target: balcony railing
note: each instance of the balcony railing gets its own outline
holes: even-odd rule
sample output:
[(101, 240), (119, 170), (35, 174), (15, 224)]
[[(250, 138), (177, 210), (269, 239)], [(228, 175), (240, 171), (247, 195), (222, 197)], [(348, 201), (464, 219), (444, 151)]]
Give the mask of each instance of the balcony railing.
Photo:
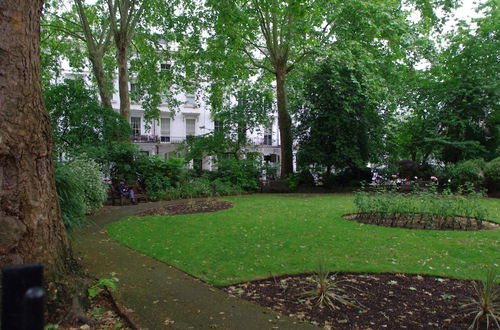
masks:
[(165, 136), (143, 135), (137, 135), (130, 138), (131, 142), (140, 143), (164, 143), (179, 144), (185, 141), (187, 137)]
[[(190, 138), (190, 136), (186, 137), (186, 136), (181, 137), (175, 136), (166, 136), (144, 135), (137, 135), (130, 138), (131, 141), (137, 143), (152, 143), (179, 144), (185, 141)], [(279, 145), (276, 139), (272, 139), (269, 135), (264, 137), (254, 137), (248, 139), (251, 145), (257, 146), (261, 146), (278, 147)]]
[(258, 137), (250, 138), (249, 140), (252, 145), (259, 146), (264, 146), (275, 147), (279, 146), (278, 141), (270, 136), (265, 136), (263, 137)]

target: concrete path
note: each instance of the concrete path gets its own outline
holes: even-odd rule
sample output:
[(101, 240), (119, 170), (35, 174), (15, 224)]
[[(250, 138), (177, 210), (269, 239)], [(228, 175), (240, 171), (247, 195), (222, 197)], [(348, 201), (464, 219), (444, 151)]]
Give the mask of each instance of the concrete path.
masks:
[(119, 244), (109, 238), (103, 229), (106, 225), (136, 212), (168, 203), (144, 203), (134, 206), (106, 206), (95, 215), (89, 218), (91, 224), (75, 232), (73, 243), (76, 256), (81, 258), (82, 263), (89, 273), (97, 278), (110, 278), (113, 271), (119, 279), (118, 288), (113, 294), (117, 302), (126, 310), (129, 317), (142, 329), (164, 329), (168, 328), (181, 329), (316, 329), (312, 325), (302, 323), (257, 305), (229, 295), (218, 289), (198, 280), (175, 268)]

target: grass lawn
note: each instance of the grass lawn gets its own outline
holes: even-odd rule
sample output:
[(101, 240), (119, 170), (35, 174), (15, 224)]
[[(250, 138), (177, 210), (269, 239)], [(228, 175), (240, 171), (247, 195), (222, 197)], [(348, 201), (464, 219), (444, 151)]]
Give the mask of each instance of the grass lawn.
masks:
[[(500, 265), (500, 229), (485, 231), (437, 231), (390, 228), (362, 224), (345, 220), (340, 216), (354, 211), (353, 197), (350, 193), (318, 196), (282, 195), (255, 195), (224, 198), (234, 204), (234, 208), (212, 213), (169, 216), (127, 217), (108, 226), (106, 231), (116, 241), (178, 268), (192, 275), (215, 285), (223, 285), (284, 274), (293, 274), (316, 271), (319, 259), (325, 258), (328, 268), (334, 271), (416, 273), (465, 278), (480, 278), (484, 275), (481, 265)], [(489, 212), (489, 219), (500, 223), (500, 199), (481, 200)]]

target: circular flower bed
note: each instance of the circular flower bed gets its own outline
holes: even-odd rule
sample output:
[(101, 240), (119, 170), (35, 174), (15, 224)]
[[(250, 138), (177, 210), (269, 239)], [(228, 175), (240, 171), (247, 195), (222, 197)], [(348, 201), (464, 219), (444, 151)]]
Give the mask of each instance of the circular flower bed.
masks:
[(225, 209), (232, 208), (233, 204), (229, 202), (225, 201), (216, 200), (210, 199), (206, 199), (202, 200), (192, 200), (184, 201), (152, 209), (149, 209), (135, 214), (139, 216), (158, 215), (166, 215), (189, 214), (205, 212), (212, 212)]
[(431, 216), (426, 214), (410, 213), (406, 213), (402, 214), (398, 213), (392, 214), (394, 213), (363, 212), (359, 213), (346, 214), (343, 217), (348, 220), (374, 225), (412, 229), (445, 230), (477, 230), (488, 229), (490, 230), (500, 228), (500, 224), (492, 222), (469, 217), (457, 216), (453, 217), (445, 216), (447, 217)]

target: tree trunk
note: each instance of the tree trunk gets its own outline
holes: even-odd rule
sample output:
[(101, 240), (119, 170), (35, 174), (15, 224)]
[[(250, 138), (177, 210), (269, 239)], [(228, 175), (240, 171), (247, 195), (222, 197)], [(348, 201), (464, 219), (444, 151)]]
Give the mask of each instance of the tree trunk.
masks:
[(89, 56), (92, 66), (93, 73), (97, 83), (102, 106), (108, 108), (112, 108), (111, 98), (110, 94), (111, 94), (108, 88), (108, 84), (106, 82), (104, 67), (103, 60), (103, 54), (95, 52), (95, 53), (89, 50)]
[(125, 38), (120, 35), (120, 36), (116, 38), (117, 53), (117, 57), (119, 76), (119, 86), (120, 108), (120, 114), (130, 123), (130, 104), (129, 87), (128, 64), (128, 46), (126, 43)]
[(57, 271), (68, 248), (68, 242), (65, 229), (61, 219), (54, 179), (53, 152), (51, 128), (48, 114), (43, 103), (40, 79), (39, 50), (40, 14), (43, 0), (0, 0), (0, 266), (22, 263), (43, 262), (47, 272)]
[(287, 99), (285, 85), (286, 72), (284, 66), (276, 70), (276, 86), (277, 94), (278, 116), (278, 121), (280, 133), (281, 145), (281, 177), (285, 178), (292, 174), (293, 174), (293, 160), (292, 145), (291, 120), (287, 107)]

